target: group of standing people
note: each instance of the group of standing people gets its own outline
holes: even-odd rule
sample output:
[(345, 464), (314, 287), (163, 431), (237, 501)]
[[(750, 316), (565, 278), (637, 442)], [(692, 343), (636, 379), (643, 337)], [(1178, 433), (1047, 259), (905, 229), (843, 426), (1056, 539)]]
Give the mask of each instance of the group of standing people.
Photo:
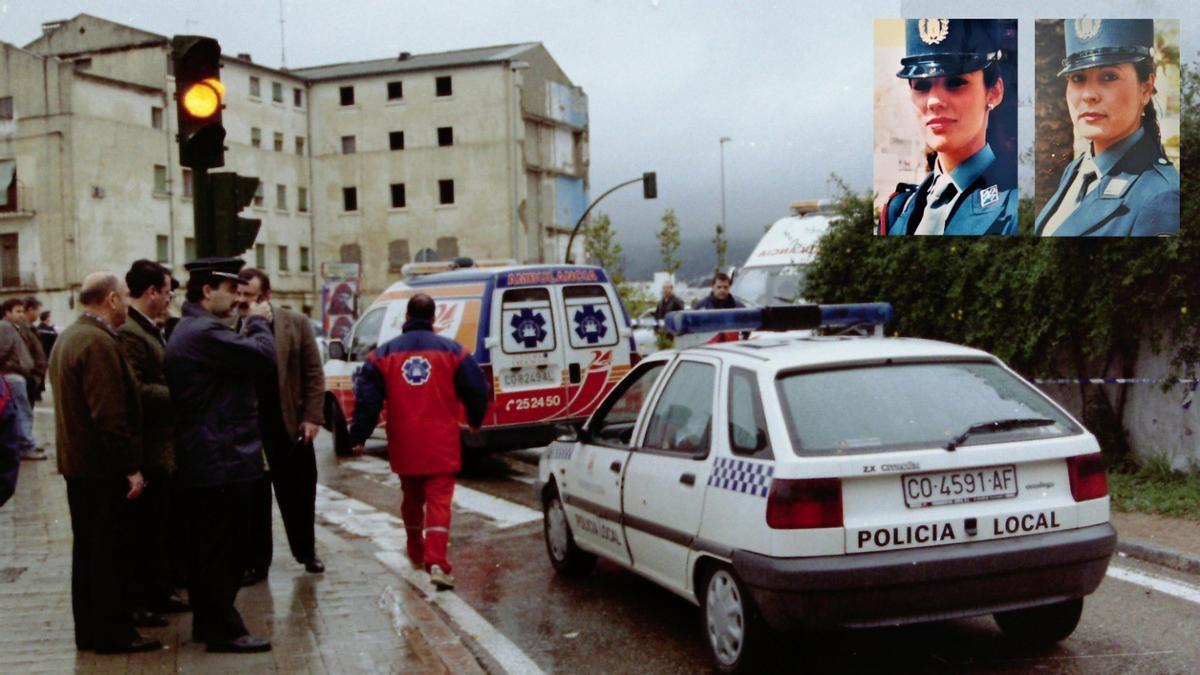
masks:
[[(270, 561), (271, 485), (273, 481), (293, 554), (312, 573), (324, 572), (313, 539), (316, 468), (312, 442), (322, 421), (323, 374), (314, 334), (306, 317), (270, 303), (269, 277), (236, 258), (214, 258), (187, 263), (186, 301), (169, 337), (163, 331), (177, 283), (169, 269), (148, 259), (135, 262), (123, 279), (106, 272), (86, 277), (79, 295), (83, 315), (60, 335), (50, 357), (49, 377), (54, 398), (58, 463), (66, 482), (74, 540), (72, 556), (72, 599), (77, 649), (109, 653), (159, 650), (161, 642), (138, 633), (137, 627), (168, 625), (163, 612), (192, 611), (192, 638), (214, 652), (269, 651), (271, 642), (250, 635), (233, 603), (241, 584), (265, 578)], [(187, 586), (187, 602), (175, 592), (181, 581)], [(4, 410), (0, 408), (0, 435), (4, 432)]]

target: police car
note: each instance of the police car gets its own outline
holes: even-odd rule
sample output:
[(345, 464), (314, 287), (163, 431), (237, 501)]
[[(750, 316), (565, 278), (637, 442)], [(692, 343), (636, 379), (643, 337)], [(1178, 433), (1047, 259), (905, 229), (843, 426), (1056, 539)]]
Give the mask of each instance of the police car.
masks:
[(721, 672), (745, 671), (772, 629), (885, 626), (991, 613), (1004, 634), (1037, 644), (1064, 640), (1079, 623), (1083, 597), (1095, 591), (1104, 576), (1117, 537), (1110, 523), (1106, 478), (1096, 438), (1065, 411), (987, 352), (940, 342), (882, 336), (882, 323), (891, 318), (890, 305), (790, 306), (671, 314), (666, 325), (677, 334), (871, 325), (872, 336), (787, 334), (657, 353), (638, 363), (578, 430), (566, 427), (541, 457), (537, 487), (544, 506), (544, 534), (550, 562), (560, 575), (586, 574), (599, 556), (632, 570), (701, 606), (707, 646)]

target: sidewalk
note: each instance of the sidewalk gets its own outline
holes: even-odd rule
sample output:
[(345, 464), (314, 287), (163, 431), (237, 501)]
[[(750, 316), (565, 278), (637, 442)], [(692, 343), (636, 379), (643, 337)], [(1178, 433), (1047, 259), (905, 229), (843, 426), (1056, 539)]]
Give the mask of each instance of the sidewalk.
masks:
[(482, 672), (476, 660), (417, 591), (382, 565), (369, 552), (318, 526), (318, 548), (329, 569), (323, 575), (309, 575), (291, 559), (278, 511), (275, 515), (275, 553), (269, 581), (241, 590), (236, 603), (252, 633), (272, 640), (272, 652), (246, 655), (210, 654), (190, 639), (191, 614), (168, 615), (170, 627), (140, 630), (144, 635), (160, 639), (167, 648), (155, 653), (107, 656), (75, 651), (70, 603), (70, 552), (72, 539), (64, 483), (51, 461), (23, 462), (16, 496), (0, 511), (0, 672), (164, 673), (169, 672), (230, 673), (413, 673)]
[(1120, 513), (1113, 511), (1109, 517), (1118, 534), (1118, 554), (1123, 553), (1130, 557), (1194, 574), (1200, 574), (1200, 522), (1142, 513)]

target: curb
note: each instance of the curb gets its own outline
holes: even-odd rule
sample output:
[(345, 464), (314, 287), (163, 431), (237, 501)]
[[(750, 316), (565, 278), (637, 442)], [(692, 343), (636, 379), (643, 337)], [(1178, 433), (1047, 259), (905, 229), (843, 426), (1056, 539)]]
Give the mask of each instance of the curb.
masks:
[(1116, 548), (1117, 552), (1139, 560), (1152, 563), (1186, 573), (1200, 575), (1200, 557), (1136, 538), (1119, 537)]

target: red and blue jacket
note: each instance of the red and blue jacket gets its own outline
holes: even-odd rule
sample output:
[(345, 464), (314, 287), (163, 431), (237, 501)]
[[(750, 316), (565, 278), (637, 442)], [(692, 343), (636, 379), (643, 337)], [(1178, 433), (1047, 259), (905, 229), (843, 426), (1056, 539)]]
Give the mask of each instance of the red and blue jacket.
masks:
[(0, 506), (4, 505), (15, 492), (20, 466), (20, 440), (17, 428), (16, 412), (11, 400), (10, 392), (7, 383), (0, 376)]
[(434, 334), (431, 320), (409, 320), (404, 324), (402, 334), (373, 350), (355, 380), (356, 404), (350, 434), (352, 444), (362, 444), (371, 434), (378, 422), (382, 405), (387, 404), (387, 431), (389, 456), (392, 470), (401, 476), (457, 473), (461, 468), (460, 424), (480, 427), (486, 414), (489, 390), (482, 371), (471, 355), (457, 342)]

